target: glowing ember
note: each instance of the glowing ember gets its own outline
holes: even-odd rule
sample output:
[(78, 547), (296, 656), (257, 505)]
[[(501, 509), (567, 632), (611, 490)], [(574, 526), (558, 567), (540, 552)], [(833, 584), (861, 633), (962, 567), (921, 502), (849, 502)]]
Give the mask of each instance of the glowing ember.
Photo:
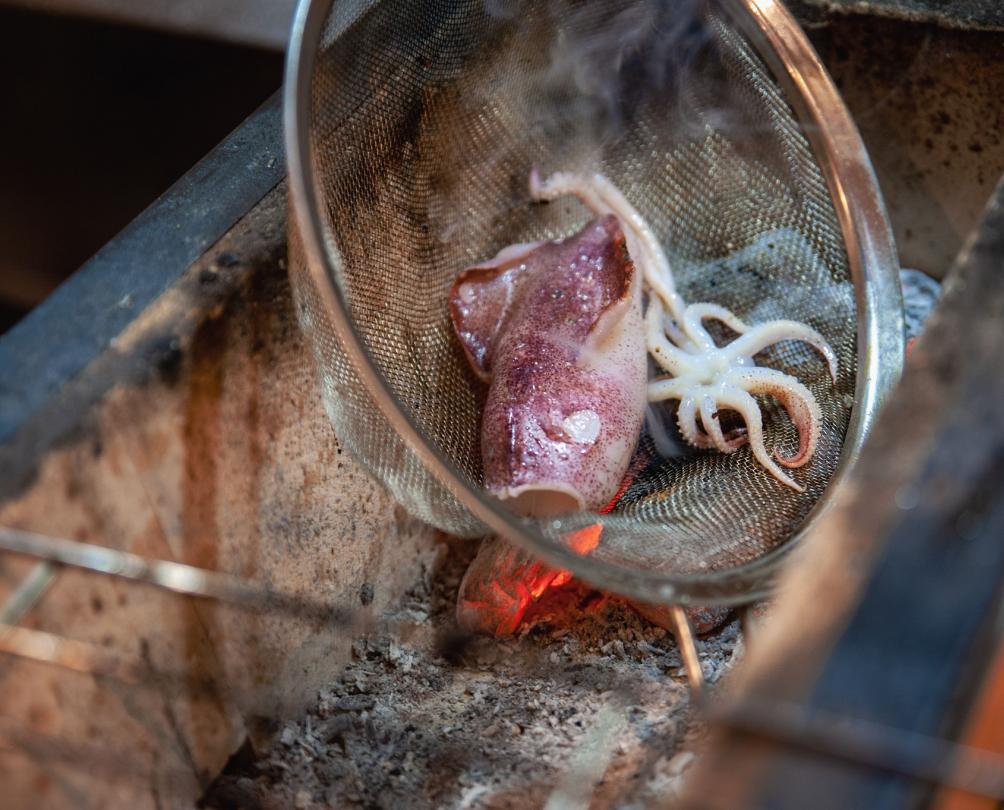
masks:
[[(483, 543), (476, 557), (470, 565), (461, 584), (457, 608), (458, 623), (466, 630), (500, 636), (510, 635), (516, 631), (527, 609), (549, 589), (566, 584), (572, 579), (571, 572), (552, 568), (498, 538), (490, 538)], [(588, 555), (598, 546), (602, 532), (602, 525), (597, 523), (570, 534), (566, 539), (568, 546), (579, 555)]]
[[(484, 542), (461, 582), (457, 608), (458, 623), (466, 630), (498, 636), (510, 635), (516, 631), (528, 608), (542, 597), (548, 590), (566, 585), (573, 579), (570, 571), (551, 568), (498, 538), (490, 538)], [(602, 523), (596, 523), (566, 535), (565, 542), (574, 552), (583, 556), (591, 554), (599, 545), (603, 528)], [(599, 511), (603, 514), (609, 513), (621, 499), (635, 478), (650, 462), (650, 454), (642, 451), (636, 454), (614, 497)]]
[(590, 554), (599, 544), (601, 533), (602, 535), (602, 525), (598, 523), (572, 533), (567, 539), (568, 546), (576, 553), (583, 556)]

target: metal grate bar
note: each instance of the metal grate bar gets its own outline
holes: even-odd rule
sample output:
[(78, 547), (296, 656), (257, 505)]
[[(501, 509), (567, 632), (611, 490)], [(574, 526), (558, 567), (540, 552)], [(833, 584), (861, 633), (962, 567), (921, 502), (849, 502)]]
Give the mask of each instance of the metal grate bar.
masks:
[(270, 589), (241, 578), (184, 564), (150, 558), (101, 546), (8, 528), (0, 527), (0, 550), (30, 556), (53, 563), (69, 566), (144, 584), (182, 595), (209, 599), (257, 610), (274, 610), (340, 625), (350, 625), (354, 618), (354, 611), (302, 596)]
[(0, 624), (0, 653), (10, 654), (38, 662), (51, 664), (78, 672), (110, 677), (126, 683), (139, 684), (150, 674), (150, 669), (141, 658), (114, 653), (90, 643), (71, 640), (46, 632), (10, 625)]
[(35, 566), (32, 570), (22, 581), (0, 609), (0, 624), (9, 625), (15, 625), (19, 623), (42, 597), (54, 580), (59, 570), (58, 566), (50, 562), (43, 562)]

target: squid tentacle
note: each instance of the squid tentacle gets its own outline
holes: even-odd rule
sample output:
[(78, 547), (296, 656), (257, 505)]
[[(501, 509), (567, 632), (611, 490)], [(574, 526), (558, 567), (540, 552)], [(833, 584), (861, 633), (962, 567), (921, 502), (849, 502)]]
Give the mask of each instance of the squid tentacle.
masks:
[(748, 439), (745, 431), (736, 431), (727, 436), (723, 433), (717, 412), (717, 407), (715, 401), (711, 396), (706, 394), (701, 398), (700, 413), (703, 426), (713, 442), (715, 447), (721, 452), (727, 454), (734, 452), (740, 447), (747, 443)]
[(760, 408), (753, 396), (737, 386), (726, 386), (719, 391), (717, 397), (718, 404), (738, 412), (746, 424), (748, 438), (754, 457), (774, 477), (797, 492), (803, 492), (804, 488), (787, 475), (775, 462), (765, 447)]
[(677, 377), (690, 370), (692, 356), (670, 342), (663, 331), (664, 314), (661, 303), (656, 299), (652, 297), (645, 315), (646, 340), (650, 354), (665, 371)]
[[(710, 303), (686, 304), (676, 289), (668, 258), (651, 228), (624, 195), (603, 175), (556, 172), (543, 181), (535, 168), (529, 180), (531, 198), (542, 201), (569, 195), (576, 196), (597, 215), (615, 215), (623, 225), (629, 255), (639, 269), (643, 283), (636, 288), (636, 295), (648, 294), (643, 326), (647, 350), (659, 367), (671, 376), (647, 384), (648, 401), (679, 400), (677, 420), (683, 439), (695, 446), (730, 453), (749, 442), (755, 459), (777, 480), (800, 493), (804, 488), (785, 473), (777, 463), (792, 468), (805, 465), (816, 450), (821, 430), (821, 410), (809, 389), (791, 375), (753, 364), (753, 356), (771, 345), (786, 340), (802, 341), (813, 347), (824, 359), (835, 384), (838, 368), (837, 355), (819, 332), (805, 324), (790, 320), (777, 320), (750, 326), (725, 307)], [(774, 396), (782, 405), (799, 432), (799, 448), (793, 455), (785, 456), (775, 448), (773, 459), (765, 447), (761, 410), (753, 394)], [(740, 336), (719, 348), (704, 322), (717, 320)], [(717, 412), (721, 408), (737, 411), (745, 423), (746, 429), (724, 433)]]
[(685, 310), (683, 316), (683, 328), (689, 338), (700, 345), (705, 349), (713, 349), (717, 347), (707, 330), (703, 325), (703, 321), (716, 320), (724, 324), (737, 333), (742, 334), (748, 331), (750, 327), (730, 311), (719, 305), (707, 303), (690, 304)]
[(693, 446), (703, 449), (708, 449), (714, 446), (712, 439), (697, 428), (696, 413), (696, 404), (693, 396), (688, 395), (681, 399), (677, 416), (677, 422), (684, 440)]
[(649, 402), (656, 402), (666, 400), (681, 400), (688, 394), (689, 388), (683, 381), (677, 378), (665, 378), (649, 383), (647, 391), (647, 397)]
[(775, 458), (782, 464), (790, 468), (803, 467), (812, 456), (817, 446), (821, 430), (821, 412), (817, 402), (807, 387), (792, 376), (776, 370), (762, 367), (755, 367), (739, 372), (732, 372), (730, 378), (751, 394), (772, 396), (782, 404), (799, 433), (799, 448), (794, 455), (785, 457), (777, 448), (774, 452)]
[(804, 324), (789, 320), (777, 320), (757, 325), (727, 346), (724, 350), (729, 358), (734, 360), (743, 357), (751, 357), (771, 345), (786, 340), (794, 340), (807, 343), (817, 350), (826, 361), (830, 375), (834, 383), (837, 381), (838, 364), (836, 354), (818, 331)]

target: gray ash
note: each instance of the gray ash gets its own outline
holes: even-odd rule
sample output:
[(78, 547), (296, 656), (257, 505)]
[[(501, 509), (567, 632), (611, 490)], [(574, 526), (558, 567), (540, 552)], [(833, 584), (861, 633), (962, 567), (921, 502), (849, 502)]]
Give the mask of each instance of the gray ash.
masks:
[(938, 281), (919, 271), (905, 268), (900, 271), (904, 302), (904, 316), (906, 335), (907, 339), (913, 339), (919, 336), (928, 317), (938, 301), (941, 291), (941, 286)]
[[(684, 669), (673, 636), (643, 619), (623, 603), (576, 584), (550, 593), (534, 611), (518, 638), (499, 640), (463, 636), (457, 629), (452, 616), (459, 579), (472, 555), (473, 545), (446, 546), (441, 569), (414, 588), (377, 634), (355, 640), (353, 661), (332, 685), (323, 691), (307, 716), (281, 729), (271, 748), (219, 778), (202, 804), (211, 808), (540, 808), (556, 793), (592, 797), (592, 807), (644, 805), (646, 798), (669, 795), (686, 770), (703, 733), (690, 709)], [(705, 675), (713, 685), (731, 665), (738, 643), (738, 624), (734, 621), (701, 643)]]

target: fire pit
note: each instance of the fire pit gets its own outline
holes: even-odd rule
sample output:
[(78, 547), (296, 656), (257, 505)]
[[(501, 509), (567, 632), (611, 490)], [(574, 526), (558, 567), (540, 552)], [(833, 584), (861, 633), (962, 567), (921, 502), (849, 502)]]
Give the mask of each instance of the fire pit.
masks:
[[(5, 391), (0, 448), (0, 525), (0, 573), (0, 779), (11, 807), (281, 807), (402, 806), (496, 807), (643, 806), (672, 800), (701, 760), (706, 731), (689, 686), (685, 648), (623, 600), (569, 576), (570, 567), (532, 562), (535, 587), (501, 640), (460, 635), (453, 619), (457, 589), (476, 547), (441, 535), (411, 517), (371, 479), (333, 432), (319, 393), (286, 272), (287, 195), (282, 171), (277, 102), (273, 102), (115, 242), (18, 332), (0, 342)], [(871, 111), (898, 88), (897, 65), (887, 65), (849, 95), (849, 105), (899, 160), (924, 136), (919, 122), (908, 134)], [(712, 697), (749, 646), (734, 615), (692, 647)], [(852, 54), (863, 19), (842, 19), (812, 34), (845, 78), (856, 59), (880, 65), (883, 49)], [(919, 186), (892, 198), (897, 232), (906, 234)], [(922, 29), (932, 42), (967, 43), (964, 33)], [(918, 30), (883, 24), (897, 42), (913, 42)], [(980, 190), (961, 174), (952, 193), (973, 198)], [(801, 628), (788, 612), (782, 632), (793, 645)], [(916, 85), (935, 97), (940, 76), (925, 74)], [(989, 166), (1000, 158), (993, 143), (981, 141)], [(931, 132), (936, 146), (950, 151), (947, 134)], [(993, 105), (977, 94), (973, 103), (982, 116)], [(990, 52), (991, 34), (976, 38)]]
[[(475, 807), (611, 806), (669, 798), (681, 783), (705, 731), (692, 710), (686, 668), (670, 633), (646, 621), (624, 603), (583, 586), (565, 586), (545, 598), (521, 626), (517, 637), (502, 641), (458, 635), (453, 615), (459, 581), (472, 555), (470, 544), (446, 545), (440, 566), (406, 595), (398, 609), (387, 615), (383, 631), (354, 643), (352, 661), (337, 682), (324, 689), (306, 716), (282, 727), (271, 749), (253, 759), (236, 762), (206, 794), (207, 807), (323, 808), (352, 806)], [(713, 685), (730, 669), (740, 643), (738, 621), (733, 621), (702, 645), (701, 661), (706, 679)]]

